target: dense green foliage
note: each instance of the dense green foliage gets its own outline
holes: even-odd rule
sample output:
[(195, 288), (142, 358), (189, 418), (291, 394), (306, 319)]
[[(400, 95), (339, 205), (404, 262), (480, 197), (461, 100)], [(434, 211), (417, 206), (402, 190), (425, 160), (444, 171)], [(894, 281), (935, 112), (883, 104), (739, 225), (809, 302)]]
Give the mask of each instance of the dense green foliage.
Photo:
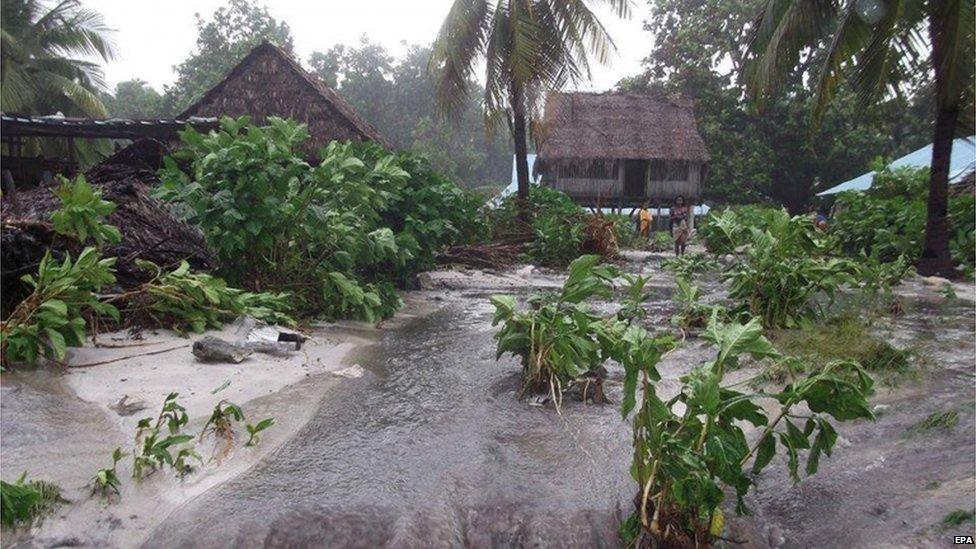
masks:
[(51, 218), (55, 233), (75, 239), (79, 242), (86, 243), (90, 237), (99, 247), (106, 243), (115, 245), (121, 241), (121, 233), (117, 227), (104, 223), (103, 219), (115, 211), (116, 206), (113, 202), (102, 199), (100, 190), (93, 188), (82, 175), (78, 175), (73, 182), (63, 177), (60, 186), (52, 191), (60, 202), (59, 208), (52, 213)]
[[(548, 187), (531, 186), (529, 197), (529, 228), (533, 235), (533, 240), (528, 244), (526, 252), (527, 260), (539, 265), (555, 267), (565, 266), (580, 255), (584, 237), (584, 227), (587, 220), (587, 213), (565, 193)], [(523, 224), (519, 217), (519, 206), (517, 196), (513, 193), (504, 199), (498, 207), (488, 213), (488, 224), (493, 230), (493, 237), (500, 238), (518, 230)]]
[(50, 511), (56, 506), (66, 501), (60, 495), (61, 489), (57, 486), (47, 482), (34, 480), (28, 481), (25, 473), (14, 483), (0, 482), (0, 522), (8, 526), (14, 526), (22, 524), (29, 524), (35, 519)]
[(2, 72), (0, 76), (0, 109), (4, 112), (46, 115), (61, 112), (68, 116), (103, 117), (106, 111), (96, 94), (104, 87), (103, 71), (96, 60), (108, 61), (114, 57), (113, 49), (108, 38), (109, 30), (99, 13), (83, 8), (78, 0), (69, 0), (50, 5), (38, 0), (3, 0), (0, 17)]
[[(863, 253), (881, 262), (893, 261), (901, 256), (917, 259), (921, 254), (926, 222), (926, 202), (928, 182), (928, 169), (902, 169), (890, 170), (877, 166), (878, 170), (871, 188), (864, 192), (848, 191), (839, 195), (836, 204), (836, 214), (830, 230), (839, 240), (842, 251), (849, 254)], [(976, 263), (976, 198), (970, 193), (949, 197), (949, 214), (950, 248), (954, 262), (965, 271), (971, 273)]]
[(223, 119), (220, 130), (204, 136), (190, 129), (182, 134), (180, 157), (190, 162), (190, 174), (184, 173), (173, 159), (167, 161), (159, 191), (160, 197), (178, 204), (201, 229), (221, 261), (221, 274), (233, 283), (255, 290), (292, 291), (297, 298), (296, 311), (304, 315), (372, 320), (389, 316), (400, 306), (395, 287), (416, 272), (434, 265), (434, 255), (445, 246), (470, 240), (482, 232), (477, 200), (431, 169), (424, 159), (409, 153), (390, 153), (374, 144), (334, 142), (320, 152), (321, 162), (314, 167), (303, 160), (296, 149), (309, 138), (304, 125), (271, 117), (268, 127), (249, 126), (247, 118)]
[[(856, 362), (834, 362), (819, 372), (788, 384), (779, 392), (746, 394), (722, 385), (726, 372), (737, 368), (740, 355), (750, 355), (754, 358), (776, 357), (780, 355), (767, 339), (757, 318), (745, 324), (723, 324), (713, 318), (702, 336), (717, 348), (717, 357), (682, 376), (680, 393), (666, 402), (657, 396), (655, 384), (661, 377), (656, 368), (657, 359), (624, 364), (626, 371), (623, 414), (626, 418), (639, 402), (633, 421), (634, 459), (630, 470), (638, 486), (636, 510), (620, 528), (626, 543), (641, 546), (681, 546), (708, 545), (715, 536), (721, 535), (724, 521), (720, 505), (725, 497), (723, 485), (735, 490), (738, 512), (748, 512), (743, 498), (754, 483), (755, 476), (773, 460), (778, 447), (787, 453), (789, 474), (799, 481), (801, 450), (808, 450), (805, 473), (816, 474), (822, 455), (830, 456), (838, 436), (827, 416), (839, 421), (873, 417), (866, 400), (872, 389), (872, 380)], [(780, 410), (772, 418), (755, 402), (763, 397), (777, 401)], [(762, 431), (757, 441), (750, 446), (740, 423), (746, 421)], [(809, 409), (810, 415), (795, 412), (802, 406)]]
[(770, 223), (764, 228), (749, 227), (744, 254), (726, 272), (724, 277), (729, 283), (729, 296), (734, 302), (731, 312), (759, 319), (764, 327), (793, 327), (821, 316), (824, 306), (817, 298), (825, 295), (831, 302), (840, 287), (857, 285), (856, 266), (849, 260), (826, 256), (832, 245), (832, 241), (813, 227), (812, 220), (806, 216), (791, 217), (784, 211), (779, 211), (765, 219)]
[[(101, 118), (107, 114), (99, 95), (105, 88), (104, 76), (100, 61), (109, 61), (115, 56), (110, 37), (111, 32), (98, 12), (84, 7), (79, 0), (63, 0), (59, 2), (46, 2), (39, 0), (2, 0), (0, 18), (0, 105), (2, 112), (41, 115), (62, 113), (66, 116)], [(17, 156), (72, 157), (84, 165), (92, 164), (112, 150), (108, 140), (56, 139), (27, 137), (21, 140)], [(4, 155), (13, 153), (4, 142)]]

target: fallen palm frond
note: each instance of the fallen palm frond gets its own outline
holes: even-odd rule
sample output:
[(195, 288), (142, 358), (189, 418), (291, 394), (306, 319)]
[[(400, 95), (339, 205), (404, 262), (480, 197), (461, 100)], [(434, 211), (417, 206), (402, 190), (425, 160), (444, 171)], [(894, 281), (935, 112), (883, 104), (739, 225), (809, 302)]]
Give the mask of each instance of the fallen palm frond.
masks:
[(491, 242), (467, 245), (453, 246), (448, 248), (436, 257), (437, 263), (441, 265), (452, 265), (476, 268), (502, 268), (514, 265), (525, 252), (526, 244), (532, 239), (532, 235), (522, 235), (520, 236), (512, 236)]

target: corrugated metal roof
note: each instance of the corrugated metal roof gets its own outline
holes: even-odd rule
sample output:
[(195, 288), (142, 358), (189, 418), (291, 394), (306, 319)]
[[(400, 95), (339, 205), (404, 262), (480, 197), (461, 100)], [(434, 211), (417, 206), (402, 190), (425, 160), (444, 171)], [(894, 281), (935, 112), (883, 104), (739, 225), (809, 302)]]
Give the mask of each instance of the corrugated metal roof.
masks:
[[(976, 170), (976, 135), (965, 138), (954, 139), (951, 156), (949, 182), (952, 183), (960, 181)], [(930, 167), (932, 156), (932, 145), (929, 144), (890, 163), (888, 167), (892, 169), (910, 167)], [(846, 191), (862, 191), (868, 189), (872, 184), (876, 172), (871, 171), (817, 194), (817, 196), (824, 196)]]

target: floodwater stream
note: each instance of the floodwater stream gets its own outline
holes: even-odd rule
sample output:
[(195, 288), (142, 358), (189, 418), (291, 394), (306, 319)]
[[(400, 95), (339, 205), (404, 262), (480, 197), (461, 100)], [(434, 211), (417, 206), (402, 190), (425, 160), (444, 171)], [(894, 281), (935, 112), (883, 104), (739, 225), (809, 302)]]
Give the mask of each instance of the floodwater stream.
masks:
[(629, 430), (615, 406), (565, 405), (561, 412), (516, 401), (519, 365), (508, 356), (497, 362), (490, 323), (492, 312), (485, 295), (455, 295), (444, 308), (389, 334), (359, 362), (370, 373), (329, 393), (312, 421), (291, 441), (250, 472), (199, 497), (159, 526), (145, 545), (151, 547), (287, 547), (546, 546), (583, 547), (617, 546), (616, 526), (622, 502), (629, 500)]

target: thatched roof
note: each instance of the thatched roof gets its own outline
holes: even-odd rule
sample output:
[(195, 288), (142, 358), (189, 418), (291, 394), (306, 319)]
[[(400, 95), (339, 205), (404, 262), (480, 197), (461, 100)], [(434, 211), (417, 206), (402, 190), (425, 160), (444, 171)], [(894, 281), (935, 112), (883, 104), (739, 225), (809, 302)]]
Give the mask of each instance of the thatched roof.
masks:
[(632, 159), (671, 159), (706, 161), (709, 157), (705, 144), (696, 128), (692, 101), (688, 99), (648, 94), (615, 92), (601, 93), (584, 93), (555, 93), (548, 98), (540, 139), (539, 155), (542, 160), (569, 159), (581, 160)]
[(184, 111), (178, 118), (214, 116), (250, 116), (253, 123), (263, 124), (268, 116), (288, 118), (307, 124), (311, 137), (307, 145), (307, 152), (313, 153), (333, 140), (374, 141), (388, 148), (390, 144), (368, 123), (357, 115), (351, 106), (326, 84), (306, 71), (285, 51), (266, 41), (257, 46), (216, 85), (199, 100)]

